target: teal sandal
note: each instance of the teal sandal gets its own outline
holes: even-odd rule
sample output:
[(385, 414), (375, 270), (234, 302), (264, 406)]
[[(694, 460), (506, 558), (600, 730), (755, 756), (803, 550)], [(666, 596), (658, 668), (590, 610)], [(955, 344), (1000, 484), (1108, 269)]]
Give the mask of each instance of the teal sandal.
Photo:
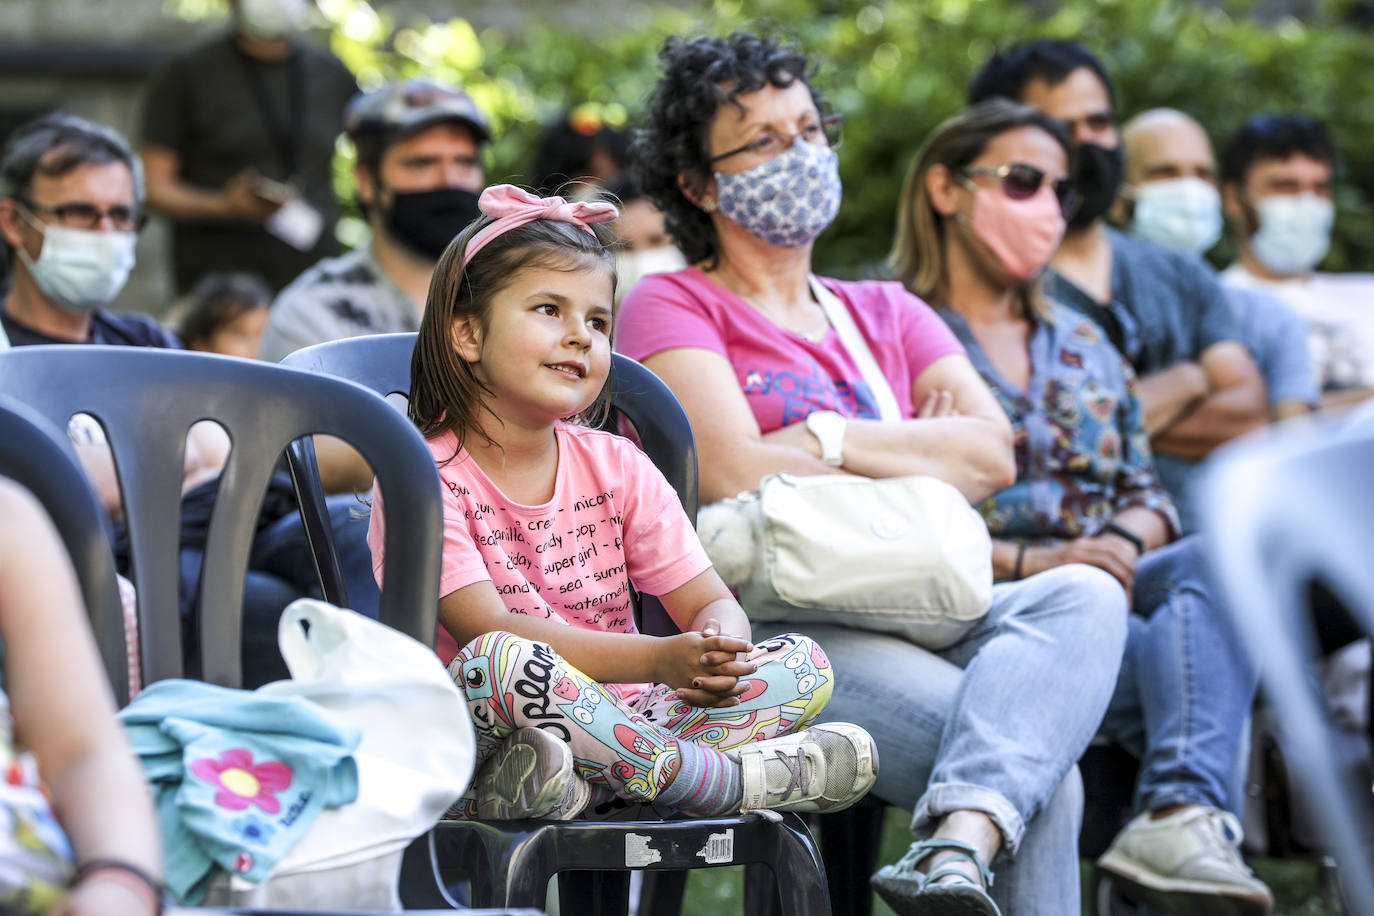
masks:
[[(871, 879), (872, 886), (883, 900), (900, 916), (1001, 916), (999, 908), (985, 890), (993, 885), (993, 876), (971, 845), (955, 840), (934, 837), (913, 843), (903, 858), (894, 864), (883, 867)], [(957, 855), (943, 862), (928, 874), (918, 871), (917, 865), (932, 854), (942, 850), (953, 850)], [(954, 857), (970, 860), (976, 867), (981, 883), (976, 883), (961, 871), (947, 865)], [(942, 883), (936, 883), (949, 876), (957, 876), (958, 880)]]

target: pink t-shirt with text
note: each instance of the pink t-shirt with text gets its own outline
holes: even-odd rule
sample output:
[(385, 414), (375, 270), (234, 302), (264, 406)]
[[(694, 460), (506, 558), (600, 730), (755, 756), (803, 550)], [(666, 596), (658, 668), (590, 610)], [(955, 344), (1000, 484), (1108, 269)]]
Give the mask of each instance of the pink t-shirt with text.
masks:
[[(730, 362), (763, 434), (799, 421), (815, 410), (832, 410), (849, 417), (877, 417), (876, 402), (852, 358), (832, 328), (817, 342), (779, 327), (737, 295), (706, 277), (699, 269), (692, 267), (677, 272), (647, 276), (626, 296), (616, 322), (616, 350), (639, 361), (665, 350), (681, 347), (705, 348), (721, 354)], [(911, 394), (913, 381), (937, 358), (966, 351), (932, 308), (894, 282), (821, 280), (847, 307), (892, 390), (904, 417), (914, 416)]]
[[(559, 453), (554, 495), (547, 503), (531, 507), (508, 500), (463, 449), (455, 455), (457, 440), (451, 433), (428, 440), (443, 484), (444, 523), (440, 597), (477, 582), (491, 581), (510, 613), (537, 616), (588, 629), (635, 633), (630, 589), (659, 596), (685, 584), (711, 566), (673, 490), (651, 462), (629, 439), (561, 422), (555, 428)], [(380, 494), (375, 488), (368, 538), (379, 583), (384, 559), (385, 518)], [(435, 651), (448, 664), (460, 648), (451, 635), (440, 626)], [(607, 685), (624, 700), (632, 702), (647, 685)]]

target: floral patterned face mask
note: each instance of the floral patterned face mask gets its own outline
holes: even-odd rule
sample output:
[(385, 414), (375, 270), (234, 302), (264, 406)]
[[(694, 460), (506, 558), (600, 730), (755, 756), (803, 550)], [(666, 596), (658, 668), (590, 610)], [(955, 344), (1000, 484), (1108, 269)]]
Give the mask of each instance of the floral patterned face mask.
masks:
[(787, 150), (762, 164), (738, 173), (715, 173), (720, 212), (766, 242), (783, 248), (797, 248), (811, 243), (835, 218), (842, 197), (835, 150), (827, 146), (806, 142), (799, 139)]

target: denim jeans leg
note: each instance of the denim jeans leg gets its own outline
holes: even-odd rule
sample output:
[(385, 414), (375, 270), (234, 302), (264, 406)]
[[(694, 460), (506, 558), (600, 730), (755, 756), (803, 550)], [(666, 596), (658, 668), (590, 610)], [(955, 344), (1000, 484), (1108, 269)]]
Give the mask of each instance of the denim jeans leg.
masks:
[[(824, 649), (835, 671), (835, 692), (818, 721), (850, 721), (867, 729), (877, 742), (880, 764), (874, 795), (909, 810), (919, 806), (937, 769), (950, 774), (959, 782), (945, 786), (942, 799), (954, 805), (945, 810), (926, 805), (927, 815), (912, 827), (928, 835), (934, 818), (963, 807), (987, 811), (1005, 832), (1007, 853), (992, 864), (998, 876), (992, 892), (1005, 911), (1024, 916), (1054, 916), (1077, 911), (1079, 876), (1077, 842), (1083, 807), (1081, 781), (1073, 765), (1094, 731), (1114, 682), (1124, 640), (1125, 596), (1113, 578), (1086, 567), (1066, 567), (1015, 585), (997, 587), (990, 619), (950, 650), (937, 655), (896, 637), (837, 626), (807, 625), (801, 628)], [(798, 627), (791, 623), (754, 624), (754, 640)], [(1039, 669), (1060, 667), (1055, 683), (1046, 683)], [(1009, 764), (979, 767), (1005, 753)], [(972, 708), (985, 699), (995, 707), (985, 713)], [(988, 650), (993, 664), (976, 664)], [(1019, 749), (1007, 743), (1026, 742), (1035, 748)], [(949, 758), (961, 752), (971, 755), (966, 761)]]
[(1135, 808), (1148, 811), (1186, 802), (1230, 809), (1237, 753), (1258, 682), (1257, 667), (1244, 651), (1206, 576), (1199, 540), (1187, 538), (1143, 556), (1137, 570), (1132, 609), (1143, 624), (1132, 627), (1128, 647), (1140, 696), (1145, 742)]
[[(378, 614), (379, 590), (372, 572), (371, 553), (366, 540), (369, 521), (366, 505), (352, 493), (328, 496), (326, 501), (350, 608), (375, 620)], [(298, 513), (292, 512), (269, 525), (256, 537), (250, 560), (250, 567), (281, 577), (312, 596), (320, 597), (319, 580), (314, 564), (308, 539)]]
[[(1008, 850), (1015, 853), (1025, 824), (1036, 816), (1095, 735), (1116, 683), (1126, 632), (1126, 599), (1121, 587), (1104, 571), (1081, 565), (1069, 565), (1047, 571), (1022, 581), (995, 586), (991, 610), (978, 628), (941, 655), (964, 669), (929, 784), (913, 815), (913, 833), (928, 833), (943, 816), (957, 809), (985, 811), (1002, 829)], [(987, 799), (985, 787), (994, 787), (1011, 806), (1014, 820)]]

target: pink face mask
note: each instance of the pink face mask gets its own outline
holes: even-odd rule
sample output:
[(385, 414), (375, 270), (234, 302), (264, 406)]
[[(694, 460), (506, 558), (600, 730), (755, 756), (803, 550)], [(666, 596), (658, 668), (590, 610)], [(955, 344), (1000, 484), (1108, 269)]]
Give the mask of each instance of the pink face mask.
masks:
[(968, 187), (975, 192), (972, 218), (967, 222), (974, 234), (997, 258), (1010, 275), (1022, 281), (1030, 280), (1041, 271), (1053, 255), (1065, 231), (1066, 223), (1059, 201), (1050, 185), (1045, 183), (1032, 196), (1022, 199), (1012, 199), (1000, 187), (984, 187), (968, 182)]

